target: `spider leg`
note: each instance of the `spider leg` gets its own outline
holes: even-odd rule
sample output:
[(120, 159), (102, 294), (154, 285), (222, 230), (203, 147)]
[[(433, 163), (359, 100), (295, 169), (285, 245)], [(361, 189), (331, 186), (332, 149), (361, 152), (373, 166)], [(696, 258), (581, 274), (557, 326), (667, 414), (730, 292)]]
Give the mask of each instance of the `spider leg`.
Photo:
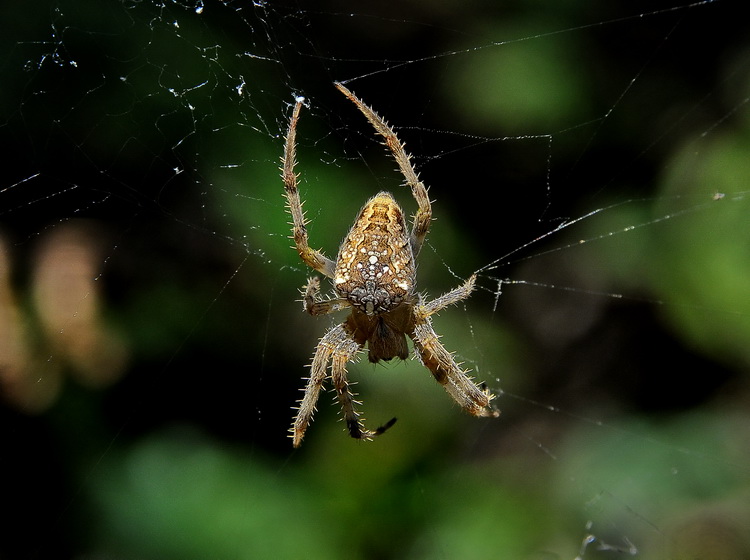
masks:
[(352, 306), (346, 298), (336, 298), (328, 300), (323, 300), (320, 295), (320, 280), (316, 277), (311, 277), (302, 291), (303, 295), (303, 304), (304, 310), (314, 316), (328, 314)]
[(342, 409), (349, 434), (353, 439), (368, 440), (383, 433), (395, 423), (396, 419), (392, 419), (387, 423), (373, 431), (367, 430), (361, 420), (360, 415), (355, 408), (355, 404), (361, 404), (354, 399), (354, 395), (351, 391), (347, 378), (346, 363), (351, 361), (361, 346), (353, 340), (347, 339), (346, 344), (342, 344), (333, 355), (332, 360), (331, 372), (332, 382)]
[(411, 163), (410, 156), (406, 151), (404, 145), (390, 126), (374, 111), (343, 85), (337, 81), (334, 86), (354, 103), (365, 116), (375, 129), (384, 139), (386, 145), (391, 152), (414, 197), (418, 204), (418, 209), (414, 217), (410, 239), (413, 255), (417, 256), (429, 230), (432, 214), (431, 205), (426, 188)]
[(319, 251), (313, 249), (309, 246), (307, 228), (297, 183), (298, 176), (294, 170), (296, 163), (296, 129), (303, 100), (298, 100), (294, 107), (285, 142), (281, 171), (284, 184), (288, 210), (292, 217), (293, 233), (292, 237), (295, 243), (296, 248), (301, 258), (307, 265), (328, 277), (333, 277), (334, 273), (335, 263)]
[(351, 437), (358, 439), (369, 439), (386, 431), (395, 422), (395, 418), (373, 431), (365, 429), (354, 406), (356, 402), (347, 382), (346, 364), (354, 359), (362, 345), (353, 339), (343, 323), (328, 331), (321, 339), (314, 355), (310, 373), (303, 398), (299, 402), (298, 411), (290, 431), (294, 447), (299, 447), (306, 431), (312, 421), (322, 386), (327, 376), (326, 371), (330, 360), (331, 363), (331, 377), (339, 402), (342, 407), (347, 428)]
[(465, 283), (431, 301), (420, 306), (420, 313), (426, 317), (428, 317), (451, 305), (455, 304), (469, 297), (474, 288), (476, 280), (476, 275), (472, 275)]
[(434, 377), (463, 409), (475, 416), (498, 417), (500, 412), (490, 407), (490, 403), (494, 397), (484, 385), (478, 386), (468, 375), (468, 371), (461, 368), (452, 355), (441, 343), (431, 324), (430, 316), (440, 310), (469, 296), (474, 286), (475, 277), (473, 275), (466, 283), (427, 304), (418, 303), (414, 309), (415, 326), (411, 335), (422, 363), (430, 370)]
[(429, 319), (425, 318), (425, 320), (417, 323), (413, 333), (413, 340), (422, 362), (432, 373), (434, 377), (463, 409), (475, 416), (486, 416), (495, 417), (499, 416), (499, 412), (489, 407), (494, 397), (487, 388), (481, 388), (467, 375), (468, 371), (461, 369), (452, 356), (443, 346), (440, 342), (430, 323)]
[(338, 325), (330, 330), (321, 338), (312, 361), (310, 373), (303, 398), (299, 402), (298, 411), (290, 431), (294, 447), (299, 447), (304, 436), (306, 430), (312, 421), (321, 389), (326, 376), (326, 371), (332, 356), (335, 352), (341, 352), (340, 347), (348, 341), (353, 344), (358, 347), (355, 342), (351, 340), (343, 325)]

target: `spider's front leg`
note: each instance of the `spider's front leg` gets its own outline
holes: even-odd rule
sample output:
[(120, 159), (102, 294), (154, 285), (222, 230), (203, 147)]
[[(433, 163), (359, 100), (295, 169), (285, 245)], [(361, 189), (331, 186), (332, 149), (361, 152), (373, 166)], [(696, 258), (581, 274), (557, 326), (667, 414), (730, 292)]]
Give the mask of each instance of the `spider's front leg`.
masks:
[(342, 409), (349, 434), (353, 439), (368, 440), (383, 433), (395, 423), (395, 418), (373, 431), (367, 430), (361, 420), (360, 415), (353, 406), (360, 403), (354, 399), (354, 394), (351, 392), (347, 377), (346, 365), (354, 356), (361, 346), (353, 340), (349, 340), (348, 351), (338, 352), (333, 355), (331, 370), (332, 382)]
[(480, 388), (456, 362), (452, 355), (441, 343), (431, 324), (430, 316), (444, 308), (468, 297), (474, 289), (475, 276), (471, 276), (466, 283), (428, 303), (416, 305), (414, 309), (415, 326), (411, 336), (423, 364), (430, 370), (434, 377), (463, 409), (475, 416), (498, 417), (500, 412), (490, 406), (493, 396), (486, 388)]
[(311, 372), (305, 390), (304, 396), (299, 402), (298, 411), (290, 431), (294, 447), (299, 447), (306, 431), (312, 421), (319, 395), (326, 376), (326, 371), (331, 357), (335, 354), (347, 361), (353, 358), (359, 349), (359, 345), (352, 340), (343, 325), (338, 325), (327, 332), (321, 339), (316, 349), (311, 366)]
[(347, 377), (346, 364), (354, 359), (361, 346), (352, 336), (344, 323), (328, 331), (319, 342), (312, 362), (310, 375), (303, 398), (299, 402), (298, 411), (290, 431), (294, 447), (299, 447), (306, 431), (312, 421), (322, 386), (325, 380), (329, 360), (331, 363), (331, 376), (338, 400), (342, 407), (344, 417), (350, 436), (356, 439), (370, 439), (384, 432), (394, 423), (395, 419), (373, 431), (365, 429), (354, 406), (356, 402), (350, 389)]

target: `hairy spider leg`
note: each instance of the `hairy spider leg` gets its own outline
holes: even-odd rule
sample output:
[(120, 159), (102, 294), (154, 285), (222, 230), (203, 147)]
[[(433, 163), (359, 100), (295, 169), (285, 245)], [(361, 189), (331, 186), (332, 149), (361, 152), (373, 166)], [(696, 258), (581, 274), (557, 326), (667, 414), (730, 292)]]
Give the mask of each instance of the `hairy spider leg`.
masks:
[(317, 347), (311, 366), (311, 370), (307, 385), (305, 389), (304, 396), (299, 402), (298, 411), (291, 429), (294, 447), (300, 446), (306, 430), (312, 421), (321, 389), (327, 375), (326, 371), (330, 360), (334, 353), (345, 359), (352, 359), (359, 349), (359, 345), (349, 339), (343, 325), (338, 325), (327, 332), (321, 339)]
[(343, 85), (337, 81), (334, 86), (354, 103), (365, 116), (379, 134), (384, 138), (385, 144), (391, 152), (414, 197), (418, 204), (418, 209), (414, 216), (410, 239), (413, 255), (417, 256), (429, 230), (432, 216), (431, 203), (425, 186), (418, 176), (411, 163), (411, 156), (406, 152), (404, 144), (400, 141), (391, 127), (378, 114)]
[(430, 316), (449, 306), (469, 297), (474, 288), (476, 276), (472, 276), (462, 285), (430, 302), (417, 304), (414, 309), (415, 323), (411, 336), (423, 365), (429, 369), (435, 378), (464, 410), (475, 416), (499, 417), (499, 411), (489, 407), (494, 396), (486, 389), (482, 389), (467, 375), (469, 371), (461, 369), (460, 364), (456, 363), (452, 353), (448, 352), (440, 342), (432, 326)]
[(306, 223), (298, 188), (298, 176), (294, 170), (296, 163), (296, 129), (303, 100), (298, 100), (294, 107), (285, 143), (281, 169), (288, 209), (292, 217), (293, 235), (295, 246), (301, 258), (308, 266), (330, 278), (334, 276), (335, 263), (321, 252), (310, 247), (308, 237)]
[(347, 308), (351, 307), (350, 302), (344, 298), (336, 298), (327, 300), (323, 300), (320, 295), (320, 280), (316, 277), (311, 277), (302, 291), (303, 297), (303, 307), (305, 311), (314, 316), (327, 314)]
[(294, 447), (299, 447), (306, 431), (312, 421), (322, 386), (327, 376), (326, 371), (330, 360), (332, 382), (342, 409), (349, 434), (352, 438), (368, 440), (384, 432), (396, 422), (395, 418), (373, 431), (366, 430), (354, 405), (358, 404), (351, 392), (347, 378), (346, 364), (354, 360), (361, 347), (351, 336), (343, 323), (329, 330), (321, 339), (316, 349), (311, 366), (311, 371), (303, 398), (299, 402), (298, 411), (290, 431)]

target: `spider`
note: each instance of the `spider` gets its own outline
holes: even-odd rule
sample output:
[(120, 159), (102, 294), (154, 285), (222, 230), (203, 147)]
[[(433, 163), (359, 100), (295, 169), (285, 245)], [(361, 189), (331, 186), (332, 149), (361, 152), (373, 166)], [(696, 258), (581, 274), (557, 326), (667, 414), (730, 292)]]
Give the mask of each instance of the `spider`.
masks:
[(415, 289), (417, 256), (428, 232), (432, 214), (426, 187), (418, 178), (403, 144), (388, 124), (342, 84), (336, 82), (335, 87), (355, 104), (385, 141), (419, 206), (408, 232), (404, 211), (389, 192), (380, 192), (366, 202), (340, 247), (337, 259), (333, 261), (309, 245), (308, 234), (295, 171), (296, 157), (296, 129), (304, 99), (298, 98), (294, 107), (286, 136), (281, 170), (296, 249), (305, 264), (332, 280), (336, 297), (324, 300), (320, 294), (320, 280), (316, 277), (310, 278), (302, 291), (304, 309), (314, 317), (349, 308), (350, 313), (344, 322), (332, 328), (320, 339), (312, 360), (311, 371), (290, 432), (294, 447), (299, 447), (312, 420), (330, 361), (330, 375), (350, 437), (368, 441), (395, 423), (395, 418), (376, 430), (367, 430), (355, 407), (356, 401), (347, 380), (346, 364), (356, 359), (359, 352), (367, 344), (369, 361), (375, 363), (395, 358), (406, 359), (409, 354), (406, 337), (412, 338), (416, 353), (435, 378), (464, 410), (475, 416), (497, 417), (500, 413), (489, 405), (494, 397), (486, 387), (476, 385), (439, 341), (431, 323), (431, 315), (470, 296), (475, 284), (474, 274), (463, 284), (431, 301), (425, 301)]

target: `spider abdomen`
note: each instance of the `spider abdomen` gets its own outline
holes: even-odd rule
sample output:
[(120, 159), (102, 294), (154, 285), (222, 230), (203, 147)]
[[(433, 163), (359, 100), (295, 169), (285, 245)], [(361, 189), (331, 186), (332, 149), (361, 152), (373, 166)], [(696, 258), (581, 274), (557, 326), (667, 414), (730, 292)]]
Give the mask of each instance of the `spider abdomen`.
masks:
[(381, 192), (366, 203), (340, 248), (334, 275), (334, 287), (340, 296), (347, 299), (356, 308), (370, 316), (387, 312), (400, 304), (413, 292), (415, 275), (414, 259), (409, 241), (404, 213), (390, 193)]

